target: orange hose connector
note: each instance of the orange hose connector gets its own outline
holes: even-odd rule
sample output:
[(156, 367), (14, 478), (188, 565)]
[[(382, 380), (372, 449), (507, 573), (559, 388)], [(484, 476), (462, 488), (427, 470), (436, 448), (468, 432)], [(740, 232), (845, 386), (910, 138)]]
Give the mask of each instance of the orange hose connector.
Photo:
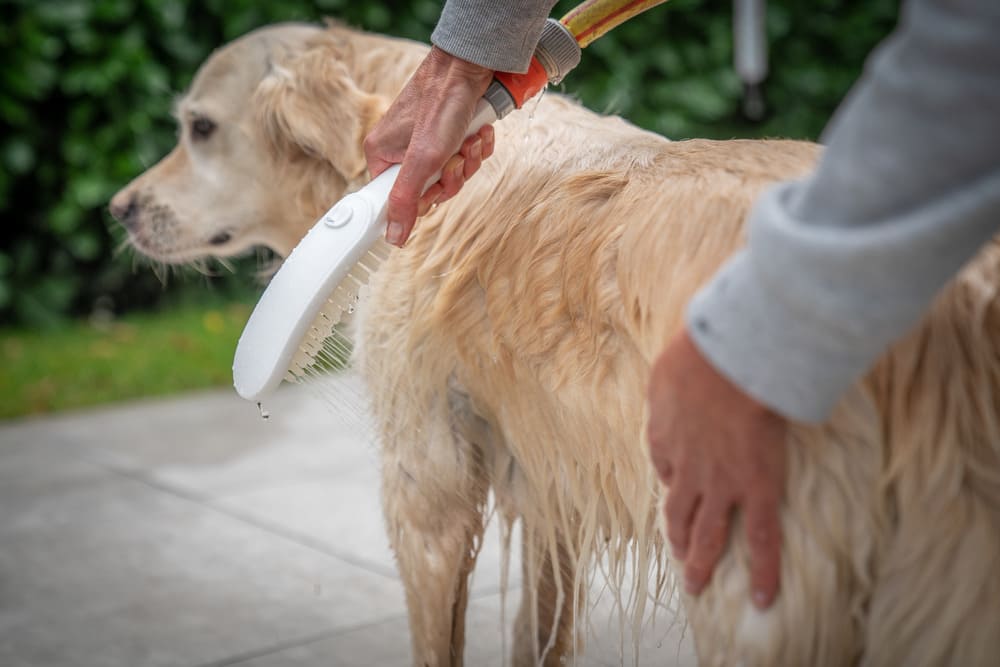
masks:
[(573, 35), (582, 49), (615, 27), (638, 14), (666, 1), (667, 0), (587, 0), (567, 13), (560, 21)]
[[(558, 29), (568, 40), (575, 40), (581, 49), (632, 17), (666, 1), (667, 0), (587, 0), (566, 14), (560, 21), (563, 27)], [(494, 77), (510, 95), (516, 108), (521, 108), (525, 101), (533, 97), (546, 86), (552, 73), (547, 72), (537, 56), (531, 60), (527, 73), (496, 72)], [(560, 74), (556, 80), (562, 79)], [(573, 49), (578, 54), (580, 50)], [(568, 67), (575, 66), (575, 62)]]
[(516, 107), (521, 108), (526, 101), (534, 96), (548, 85), (548, 74), (537, 57), (533, 57), (530, 63), (528, 71), (524, 73), (495, 72), (493, 77), (502, 84), (513, 98)]

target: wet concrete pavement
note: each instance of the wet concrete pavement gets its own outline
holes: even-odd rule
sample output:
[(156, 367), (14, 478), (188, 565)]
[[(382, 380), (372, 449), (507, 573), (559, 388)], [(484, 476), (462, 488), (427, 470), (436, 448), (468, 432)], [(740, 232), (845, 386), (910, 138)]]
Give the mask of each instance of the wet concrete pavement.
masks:
[[(313, 391), (285, 387), (267, 407), (271, 417), (262, 420), (255, 406), (224, 390), (23, 421), (0, 422), (0, 666), (17, 667), (394, 666), (411, 664), (402, 587), (383, 531), (379, 505), (377, 453), (355, 424), (330, 411)], [(474, 578), (468, 619), (466, 665), (501, 665), (504, 648), (501, 629), (500, 556), (496, 526), (492, 526)], [(690, 640), (664, 617), (644, 634), (639, 665), (693, 665)], [(617, 623), (602, 622), (600, 610), (593, 617), (587, 653), (578, 659), (579, 666), (620, 664)], [(513, 558), (505, 617), (513, 617), (519, 598), (518, 562)]]

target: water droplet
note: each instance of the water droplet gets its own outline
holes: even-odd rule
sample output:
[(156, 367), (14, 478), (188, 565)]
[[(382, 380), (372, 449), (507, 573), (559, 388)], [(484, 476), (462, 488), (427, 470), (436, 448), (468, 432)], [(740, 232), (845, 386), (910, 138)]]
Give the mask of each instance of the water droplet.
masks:
[(257, 401), (257, 405), (260, 415), (263, 420), (269, 420), (270, 416), (269, 412), (264, 410), (261, 403)]
[(546, 84), (535, 97), (530, 100), (527, 106), (529, 121), (534, 119), (535, 113), (548, 87)]

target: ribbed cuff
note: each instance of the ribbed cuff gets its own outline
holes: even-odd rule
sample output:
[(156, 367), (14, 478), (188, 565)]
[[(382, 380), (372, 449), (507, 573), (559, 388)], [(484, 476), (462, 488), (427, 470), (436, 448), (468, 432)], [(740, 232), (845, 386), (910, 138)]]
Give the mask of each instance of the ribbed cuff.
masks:
[(556, 2), (523, 0), (504, 2), (496, 0), (448, 0), (431, 38), (432, 43), (453, 56), (498, 71), (523, 73), (527, 70), (549, 11)]
[(850, 341), (807, 315), (797, 312), (776, 295), (754, 268), (749, 255), (745, 250), (729, 261), (708, 285), (696, 294), (687, 309), (687, 324), (692, 339), (709, 361), (724, 375), (752, 397), (790, 419), (806, 422), (822, 422), (829, 416), (840, 397), (866, 368), (870, 361), (868, 351), (854, 352)]

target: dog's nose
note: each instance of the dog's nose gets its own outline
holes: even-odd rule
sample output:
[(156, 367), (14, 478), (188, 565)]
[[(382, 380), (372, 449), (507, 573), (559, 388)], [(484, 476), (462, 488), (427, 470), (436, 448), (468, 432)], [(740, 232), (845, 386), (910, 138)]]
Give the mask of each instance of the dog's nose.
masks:
[(138, 216), (138, 205), (134, 194), (127, 194), (123, 192), (115, 196), (110, 203), (109, 208), (111, 215), (123, 225), (127, 229), (132, 229), (136, 224)]

